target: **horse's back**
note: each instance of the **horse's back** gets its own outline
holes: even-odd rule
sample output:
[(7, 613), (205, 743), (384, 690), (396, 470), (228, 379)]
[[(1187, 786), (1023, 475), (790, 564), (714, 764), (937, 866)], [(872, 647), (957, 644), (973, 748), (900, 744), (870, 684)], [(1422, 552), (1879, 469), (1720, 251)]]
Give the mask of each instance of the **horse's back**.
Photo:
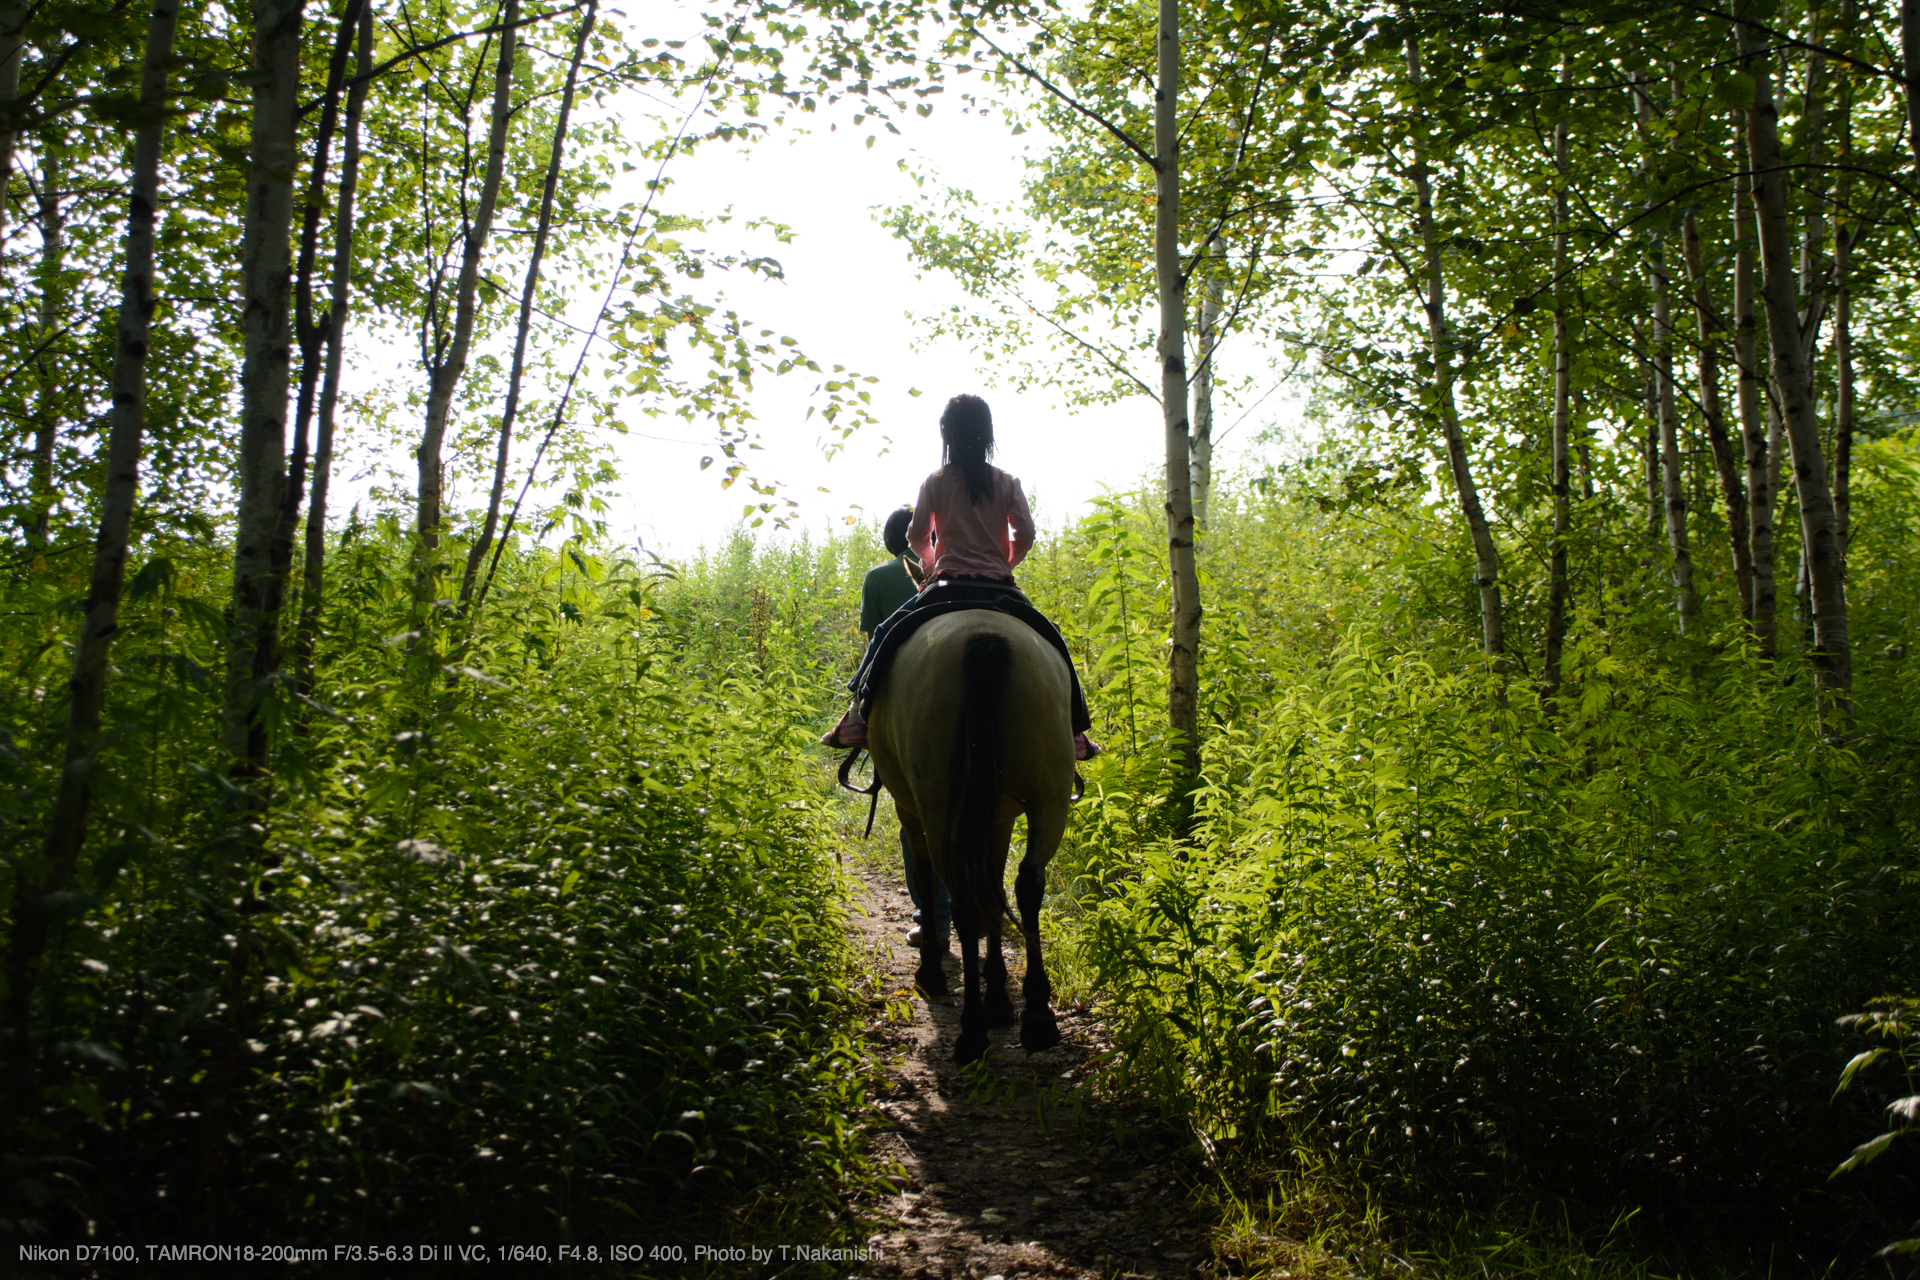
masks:
[(1005, 642), (1007, 662), (999, 709), (1002, 741), (1001, 793), (1029, 807), (1056, 801), (1064, 807), (1071, 793), (1074, 767), (1071, 722), (1071, 673), (1053, 645), (1015, 617), (987, 609), (948, 613), (926, 623), (902, 646), (888, 680), (868, 716), (875, 761), (888, 788), (925, 815), (947, 782), (955, 729), (966, 707), (968, 647)]

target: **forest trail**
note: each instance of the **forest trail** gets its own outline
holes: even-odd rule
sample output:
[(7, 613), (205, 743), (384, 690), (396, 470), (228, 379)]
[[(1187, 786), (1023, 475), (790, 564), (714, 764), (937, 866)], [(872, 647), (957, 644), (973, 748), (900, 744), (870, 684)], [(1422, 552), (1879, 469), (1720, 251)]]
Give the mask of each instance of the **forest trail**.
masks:
[[(1114, 1118), (1089, 1100), (1077, 1113), (1068, 1098), (1098, 1051), (1097, 1028), (1085, 1007), (1058, 1008), (1063, 1044), (1037, 1055), (1015, 1048), (1019, 1027), (994, 1028), (989, 1076), (951, 1062), (950, 1052), (958, 1031), (960, 975), (957, 942), (946, 966), (955, 996), (932, 1003), (912, 988), (918, 955), (904, 943), (913, 908), (899, 879), (858, 871), (863, 889), (848, 922), (856, 943), (878, 974), (888, 1002), (873, 1031), (891, 1060), (875, 1101), (877, 1129), (869, 1144), (873, 1154), (904, 1167), (908, 1184), (895, 1196), (864, 1197), (850, 1209), (875, 1225), (868, 1238), (881, 1254), (853, 1274), (935, 1278), (1041, 1276), (1168, 1279), (1195, 1274), (1211, 1260), (1207, 1234), (1187, 1205), (1189, 1171), (1166, 1144), (1138, 1137), (1116, 1146)], [(1016, 994), (1025, 959), (1017, 948), (1005, 953)], [(1043, 1096), (1050, 1104), (1042, 1117), (1035, 1103)]]

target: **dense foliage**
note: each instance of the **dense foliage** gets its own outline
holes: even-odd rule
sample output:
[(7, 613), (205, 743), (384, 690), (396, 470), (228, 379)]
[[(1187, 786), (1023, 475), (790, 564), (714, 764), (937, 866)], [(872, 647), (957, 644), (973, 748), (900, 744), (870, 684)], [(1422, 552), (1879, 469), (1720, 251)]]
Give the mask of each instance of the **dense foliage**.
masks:
[[(769, 742), (804, 742), (817, 709), (800, 684), (730, 677), (706, 660), (694, 593), (626, 563), (538, 551), (510, 561), (511, 578), (458, 664), (408, 646), (406, 548), (390, 524), (349, 526), (335, 557), (346, 624), (320, 657), (330, 700), (290, 705), (275, 818), (254, 870), (232, 856), (248, 817), (190, 745), (219, 712), (205, 669), (219, 621), (205, 594), (218, 569), (186, 548), (142, 568), (117, 653), (116, 738), (97, 760), (101, 832), (48, 960), (44, 1000), (47, 1073), (9, 1165), (21, 1239), (346, 1241), (605, 1240), (684, 1211), (678, 1196), (746, 1198), (769, 1179), (819, 1170), (826, 1188), (859, 1174), (850, 1125), (866, 1070), (817, 769)], [(15, 633), (7, 651), (7, 840), (31, 841), (53, 779), (46, 708), (58, 647)], [(767, 1201), (763, 1220), (832, 1210), (791, 1192)]]
[[(1437, 1191), (1577, 1197), (1599, 1229), (1636, 1204), (1666, 1227), (1710, 1230), (1721, 1207), (1785, 1210), (1756, 1247), (1808, 1258), (1859, 1257), (1903, 1228), (1911, 1171), (1822, 1190), (1883, 1101), (1828, 1103), (1853, 1038), (1834, 1021), (1909, 979), (1917, 960), (1914, 723), (1920, 692), (1898, 646), (1859, 677), (1859, 732), (1844, 742), (1818, 736), (1805, 678), (1771, 679), (1735, 631), (1691, 647), (1683, 666), (1649, 629), (1648, 606), (1613, 592), (1570, 647), (1567, 693), (1550, 706), (1530, 683), (1488, 670), (1451, 563), (1430, 549), (1435, 510), (1415, 499), (1336, 510), (1344, 469), (1321, 458), (1268, 476), (1219, 512), (1202, 558), (1210, 572), (1208, 734), (1193, 824), (1183, 836), (1165, 794), (1165, 749), (1135, 726), (1155, 726), (1161, 674), (1128, 618), (1157, 615), (1155, 575), (1138, 573), (1157, 513), (1114, 503), (1044, 552), (1027, 582), (1078, 634), (1100, 676), (1095, 718), (1118, 751), (1088, 767), (1090, 794), (1055, 877), (1081, 984), (1102, 994), (1118, 1041), (1111, 1083), (1156, 1098), (1257, 1186), (1300, 1144)], [(1910, 580), (1862, 577), (1855, 607), (1903, 636), (1914, 604)], [(1893, 555), (1920, 552), (1903, 530)]]

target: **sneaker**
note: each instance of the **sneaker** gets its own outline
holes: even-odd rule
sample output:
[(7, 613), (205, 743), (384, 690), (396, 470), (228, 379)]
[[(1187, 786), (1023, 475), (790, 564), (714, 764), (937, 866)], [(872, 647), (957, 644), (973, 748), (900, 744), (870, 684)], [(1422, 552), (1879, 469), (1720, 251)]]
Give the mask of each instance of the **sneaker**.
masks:
[[(908, 946), (915, 949), (919, 949), (925, 937), (923, 925), (915, 924), (906, 935), (906, 941)], [(936, 939), (938, 949), (944, 951), (950, 951), (950, 935), (943, 935)]]
[(1103, 753), (1103, 748), (1098, 744), (1094, 742), (1084, 733), (1077, 733), (1074, 738), (1074, 749), (1075, 759), (1081, 761), (1088, 760)]

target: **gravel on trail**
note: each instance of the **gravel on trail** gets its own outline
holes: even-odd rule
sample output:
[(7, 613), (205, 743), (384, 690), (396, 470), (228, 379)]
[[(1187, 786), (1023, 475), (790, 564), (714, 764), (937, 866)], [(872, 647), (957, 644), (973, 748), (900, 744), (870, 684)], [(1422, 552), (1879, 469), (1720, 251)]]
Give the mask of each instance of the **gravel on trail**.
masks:
[[(950, 1060), (958, 1030), (961, 981), (957, 941), (946, 965), (954, 996), (932, 1002), (912, 987), (918, 953), (904, 942), (913, 909), (900, 881), (863, 871), (865, 893), (848, 926), (881, 977), (884, 1000), (872, 1028), (892, 1062), (876, 1097), (871, 1153), (904, 1169), (896, 1195), (863, 1198), (854, 1208), (875, 1227), (868, 1238), (879, 1257), (854, 1268), (854, 1275), (949, 1280), (1050, 1276), (1113, 1280), (1141, 1277), (1170, 1280), (1210, 1269), (1209, 1233), (1187, 1204), (1194, 1167), (1168, 1144), (1138, 1133), (1116, 1146), (1113, 1116), (1091, 1100), (1076, 1109), (1071, 1099), (1100, 1047), (1097, 1024), (1085, 1007), (1056, 1007), (1064, 1043), (1035, 1055), (1018, 1048), (1018, 1025), (993, 1029), (988, 1076)], [(1025, 957), (1011, 944), (1005, 953), (1017, 1008)]]

